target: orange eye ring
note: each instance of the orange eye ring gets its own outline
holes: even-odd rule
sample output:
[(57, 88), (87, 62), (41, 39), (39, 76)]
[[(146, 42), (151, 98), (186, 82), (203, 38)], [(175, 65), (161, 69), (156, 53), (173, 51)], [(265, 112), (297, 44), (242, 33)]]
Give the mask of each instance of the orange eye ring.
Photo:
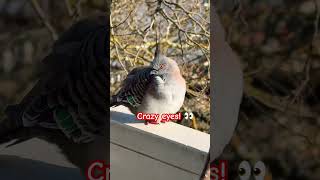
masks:
[(160, 64), (160, 67), (158, 68), (162, 69), (166, 66), (164, 64)]

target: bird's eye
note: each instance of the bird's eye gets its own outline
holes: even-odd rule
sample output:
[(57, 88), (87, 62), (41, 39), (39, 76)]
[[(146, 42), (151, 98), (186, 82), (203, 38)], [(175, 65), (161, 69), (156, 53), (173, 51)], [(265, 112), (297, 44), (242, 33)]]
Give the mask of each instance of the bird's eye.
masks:
[(263, 180), (265, 176), (266, 172), (266, 168), (264, 163), (262, 161), (258, 161), (255, 165), (253, 169), (253, 173), (255, 178), (255, 180)]
[(184, 118), (187, 119), (189, 118), (189, 113), (187, 112), (184, 113)]
[(248, 161), (242, 161), (239, 166), (238, 171), (238, 175), (240, 176), (240, 180), (249, 180), (249, 179), (251, 175), (251, 170), (250, 165)]
[(160, 64), (159, 69), (163, 69), (165, 66), (165, 64)]
[(189, 113), (189, 118), (192, 119), (193, 119), (194, 116), (192, 112)]

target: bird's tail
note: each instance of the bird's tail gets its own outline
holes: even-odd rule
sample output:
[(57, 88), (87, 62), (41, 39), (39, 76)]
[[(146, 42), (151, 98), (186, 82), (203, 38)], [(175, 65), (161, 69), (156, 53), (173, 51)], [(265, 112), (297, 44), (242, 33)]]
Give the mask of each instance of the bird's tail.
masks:
[(117, 96), (115, 95), (113, 96), (111, 96), (110, 99), (110, 107), (118, 106), (119, 104), (117, 98)]

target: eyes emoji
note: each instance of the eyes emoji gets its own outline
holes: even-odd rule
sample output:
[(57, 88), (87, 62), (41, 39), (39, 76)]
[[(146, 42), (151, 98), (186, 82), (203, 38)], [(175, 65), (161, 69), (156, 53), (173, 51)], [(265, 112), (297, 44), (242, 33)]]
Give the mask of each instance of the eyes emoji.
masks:
[(184, 115), (184, 119), (193, 119), (194, 116), (192, 112), (185, 112)]
[[(250, 165), (248, 161), (242, 161), (239, 165), (238, 170), (238, 174), (240, 178), (240, 180), (249, 180), (249, 179), (251, 175), (251, 169)], [(258, 161), (254, 166), (254, 168), (252, 169), (255, 180), (264, 180), (264, 178), (266, 174), (266, 168), (263, 162), (262, 161)]]
[(249, 179), (251, 175), (251, 169), (250, 165), (248, 161), (242, 161), (239, 166), (238, 169), (238, 174), (240, 178), (240, 180), (249, 180)]
[(265, 165), (262, 161), (258, 161), (255, 165), (253, 169), (253, 173), (256, 180), (263, 180), (266, 174), (266, 169)]

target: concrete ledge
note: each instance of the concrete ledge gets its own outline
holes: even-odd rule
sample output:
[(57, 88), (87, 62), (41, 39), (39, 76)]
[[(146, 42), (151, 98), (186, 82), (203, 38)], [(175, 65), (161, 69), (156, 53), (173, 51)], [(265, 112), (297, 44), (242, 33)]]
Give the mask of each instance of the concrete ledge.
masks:
[(65, 156), (60, 153), (60, 149), (56, 146), (38, 138), (33, 138), (22, 143), (6, 148), (0, 147), (0, 171), (1, 179), (8, 180), (30, 179), (37, 180), (54, 180), (58, 179), (73, 180), (85, 180), (79, 169), (68, 161)]
[[(209, 134), (203, 133), (181, 125), (171, 122), (159, 125), (145, 125), (144, 122), (138, 121), (125, 107), (119, 107), (111, 111), (111, 135), (110, 139), (111, 157), (111, 179), (117, 180), (122, 179), (140, 180), (144, 179), (161, 180), (175, 180), (179, 179), (188, 180), (198, 180), (205, 163), (209, 149), (210, 138)], [(35, 179), (84, 179), (77, 167), (68, 161), (65, 155), (61, 154), (62, 148), (38, 138), (31, 139), (7, 148), (0, 147), (0, 173), (3, 179), (13, 180), (31, 177)], [(81, 146), (67, 147), (74, 154), (75, 158), (81, 159), (93, 153), (88, 151)], [(93, 146), (94, 154), (99, 154), (97, 146)], [(101, 149), (106, 146), (101, 141)]]
[(110, 138), (111, 148), (111, 179), (150, 179), (151, 176), (153, 180), (160, 179), (198, 179), (204, 167), (210, 144), (210, 135), (181, 125), (171, 122), (163, 124), (157, 125), (152, 124), (146, 125), (141, 121), (136, 120), (135, 116), (129, 112), (127, 108), (120, 106), (115, 108), (111, 109), (111, 134)]

